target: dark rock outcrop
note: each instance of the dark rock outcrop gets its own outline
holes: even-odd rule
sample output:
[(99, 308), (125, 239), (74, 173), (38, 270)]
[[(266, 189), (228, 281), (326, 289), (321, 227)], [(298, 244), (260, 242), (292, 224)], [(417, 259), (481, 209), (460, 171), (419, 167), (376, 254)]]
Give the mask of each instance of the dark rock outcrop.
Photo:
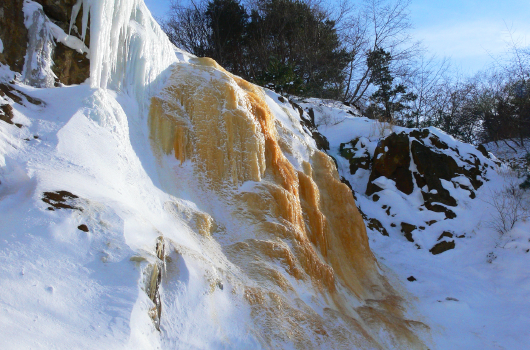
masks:
[[(28, 31), (24, 25), (23, 0), (8, 0), (0, 3), (0, 39), (2, 40), (4, 48), (3, 53), (0, 53), (0, 63), (7, 64), (13, 71), (21, 73), (23, 69), (28, 40)], [(55, 43), (52, 59), (54, 63), (52, 70), (57, 77), (57, 81), (66, 85), (79, 84), (85, 81), (89, 76), (89, 59), (84, 55), (60, 43)], [(76, 2), (76, 0), (34, 0), (43, 6), (44, 13), (50, 21), (56, 24), (67, 33), (69, 32), (70, 19), (72, 7)], [(76, 28), (81, 28), (81, 16), (78, 16), (76, 23), (71, 34), (81, 38)], [(89, 39), (88, 34), (85, 39), (85, 43), (88, 47)]]
[(438, 153), (433, 151), (429, 148), (414, 139), (411, 144), (411, 151), (413, 160), (417, 168), (418, 172), (413, 173), (418, 187), (423, 188), (427, 185), (428, 192), (422, 191), (422, 195), (425, 202), (438, 202), (450, 206), (457, 206), (456, 200), (451, 196), (449, 191), (443, 187), (441, 179), (449, 181), (457, 175), (459, 168), (455, 160), (451, 157), (443, 153)]
[(3, 102), (0, 102), (0, 120), (9, 124), (13, 124), (20, 128), (24, 125), (17, 123), (13, 122), (14, 113), (11, 104), (15, 103), (25, 105), (32, 104), (38, 106), (42, 106), (44, 105), (43, 101), (32, 97), (28, 95), (17, 89), (15, 84), (10, 84), (0, 83), (0, 97), (2, 97)]
[(79, 198), (78, 196), (71, 193), (67, 191), (61, 190), (62, 191), (50, 192), (44, 192), (43, 194), (42, 201), (50, 205), (47, 210), (64, 209), (69, 209), (78, 210), (82, 211), (82, 209), (75, 205), (75, 200)]
[(453, 241), (443, 241), (436, 244), (436, 245), (429, 250), (433, 255), (437, 255), (442, 253), (448, 250), (450, 250), (455, 248), (455, 242)]
[(369, 229), (375, 230), (379, 232), (384, 236), (389, 236), (388, 232), (387, 231), (381, 223), (380, 221), (374, 218), (370, 218), (368, 221), (367, 226)]
[(305, 112), (301, 106), (291, 100), (289, 101), (294, 108), (299, 112), (300, 117), (300, 121), (305, 130), (315, 141), (317, 148), (322, 151), (325, 152), (330, 150), (329, 142), (326, 137), (319, 132), (316, 126), (315, 121), (314, 112), (311, 107), (308, 112)]
[(7, 64), (14, 72), (21, 72), (24, 64), (24, 57), (26, 53), (27, 41), (27, 30), (24, 24), (24, 15), (22, 10), (23, 6), (23, 0), (5, 0), (0, 3), (0, 38), (3, 44), (3, 53), (0, 53), (0, 63)]
[(452, 238), (453, 238), (453, 234), (452, 233), (448, 231), (446, 231), (442, 232), (442, 233), (437, 240), (439, 241), (440, 240), (445, 237)]
[(403, 132), (399, 134), (394, 133), (381, 140), (374, 153), (372, 164), (372, 171), (370, 175), (368, 185), (365, 194), (370, 195), (383, 189), (372, 182), (382, 176), (394, 181), (397, 189), (406, 194), (411, 194), (414, 188), (412, 173), (409, 168), (411, 160), (410, 156), (409, 141), (408, 135)]
[(341, 143), (339, 149), (341, 156), (349, 160), (350, 168), (350, 173), (355, 174), (358, 169), (362, 169), (369, 170), (371, 165), (371, 157), (366, 145), (362, 142), (360, 138), (356, 138), (348, 143)]
[[(443, 212), (449, 220), (456, 217), (455, 213), (447, 207), (456, 207), (458, 203), (446, 186), (450, 185), (456, 189), (462, 189), (469, 192), (469, 198), (475, 198), (475, 191), (484, 183), (484, 174), (487, 170), (487, 166), (481, 162), (478, 156), (472, 153), (461, 155), (458, 149), (450, 147), (436, 135), (431, 133), (427, 128), (408, 132), (394, 133), (379, 142), (371, 162), (371, 166), (366, 166), (366, 162), (370, 159), (370, 155), (351, 160), (358, 148), (343, 146), (341, 150), (341, 155), (350, 160), (352, 172), (360, 167), (372, 169), (366, 191), (366, 195), (370, 195), (382, 189), (373, 182), (381, 176), (394, 181), (397, 189), (407, 195), (412, 193), (415, 187), (420, 188), (426, 209), (436, 212)], [(469, 180), (468, 185), (460, 183), (456, 178), (463, 176)], [(354, 145), (358, 143), (357, 139), (348, 144)]]
[(412, 236), (412, 232), (416, 229), (417, 229), (417, 226), (410, 224), (401, 222), (401, 231), (404, 235), (406, 239), (410, 242), (414, 242), (414, 240)]
[(429, 211), (444, 213), (446, 217), (446, 219), (451, 219), (456, 218), (457, 215), (451, 210), (440, 204), (433, 204), (430, 202), (425, 202), (425, 206)]

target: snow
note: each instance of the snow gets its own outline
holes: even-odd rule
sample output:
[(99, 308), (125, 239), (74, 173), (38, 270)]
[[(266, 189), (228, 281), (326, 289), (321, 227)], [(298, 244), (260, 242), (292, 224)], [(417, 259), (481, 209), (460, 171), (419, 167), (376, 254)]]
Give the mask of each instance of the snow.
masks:
[[(253, 320), (250, 307), (237, 296), (242, 271), (228, 261), (218, 241), (198, 235), (194, 220), (197, 215), (214, 215), (225, 231), (216, 238), (222, 243), (234, 242), (248, 234), (248, 229), (231, 218), (229, 209), (215, 193), (198, 189), (190, 160), (181, 164), (172, 156), (165, 157), (160, 165), (152, 152), (147, 125), (148, 100), (161, 89), (175, 62), (189, 62), (192, 56), (173, 47), (140, 0), (78, 0), (71, 23), (82, 8), (84, 39), (90, 14), (90, 49), (79, 39), (65, 33), (45, 17), (39, 4), (26, 0), (24, 7), (26, 24), (36, 35), (30, 43), (24, 81), (43, 89), (17, 83), (16, 88), (45, 102), (41, 105), (13, 104), (15, 121), (24, 125), (21, 129), (0, 121), (0, 316), (0, 349), (52, 348), (111, 348), (146, 349), (164, 348), (235, 349), (262, 348), (263, 339)], [(361, 169), (351, 176), (348, 161), (340, 156), (339, 146), (357, 137), (365, 150), (373, 155), (381, 137), (408, 129), (389, 126), (360, 116), (355, 109), (330, 101), (311, 99), (297, 102), (305, 109), (313, 108), (318, 129), (330, 142), (329, 154), (337, 160), (339, 173), (352, 184), (358, 205), (369, 218), (377, 218), (389, 231), (388, 238), (369, 228), (370, 245), (383, 270), (410, 305), (407, 315), (430, 326), (432, 349), (527, 349), (530, 342), (530, 269), (530, 220), (522, 220), (501, 236), (490, 224), (498, 215), (490, 203), (510, 182), (521, 180), (504, 165), (496, 166), (494, 157), (489, 161), (471, 145), (463, 144), (433, 127), (428, 130), (470, 160), (473, 154), (494, 167), (473, 200), (454, 183), (471, 187), (468, 177), (458, 176), (442, 184), (458, 202), (455, 219), (445, 221), (445, 214), (417, 210), (422, 201), (418, 187), (408, 196), (398, 190), (393, 181), (382, 177), (374, 181), (382, 188), (377, 203), (364, 195), (370, 171)], [(317, 145), (300, 124), (297, 108), (266, 89), (266, 100), (276, 120), (276, 132), (289, 148), (288, 159), (300, 172)], [(53, 88), (50, 49), (54, 39), (91, 57), (91, 84)], [(162, 332), (158, 332), (148, 314), (153, 304), (144, 291), (150, 265), (156, 261), (155, 244), (161, 234), (166, 239), (170, 259), (161, 288), (163, 296)], [(46, 209), (50, 206), (42, 201), (43, 193), (63, 190), (79, 196), (74, 204), (83, 210)], [(325, 303), (322, 296), (310, 293), (302, 282), (290, 280), (301, 300), (317, 310)], [(452, 233), (456, 248), (434, 256), (429, 251), (444, 230)], [(520, 159), (526, 154), (524, 148), (514, 152), (508, 146), (489, 144), (486, 148), (503, 160)], [(400, 231), (399, 221), (425, 227), (413, 231), (414, 243), (408, 242)], [(249, 180), (238, 187), (240, 193), (253, 192), (261, 183)], [(5, 83), (14, 79), (14, 73), (0, 65), (0, 81)], [(83, 223), (90, 229), (87, 233), (77, 228)], [(1, 103), (14, 103), (2, 96)], [(417, 281), (406, 281), (412, 275)], [(275, 345), (288, 348), (288, 343)]]
[(3, 53), (3, 50), (4, 48), (2, 40), (0, 38), (0, 53)]
[(77, 51), (82, 54), (89, 54), (90, 50), (86, 46), (83, 41), (76, 37), (67, 34), (59, 27), (52, 22), (47, 22), (48, 27), (50, 31), (54, 37), (57, 41), (62, 43), (68, 47)]
[[(387, 274), (395, 273), (402, 286), (410, 293), (418, 312), (424, 316), (423, 322), (429, 325), (435, 349), (527, 349), (530, 338), (528, 327), (530, 323), (530, 271), (527, 267), (530, 251), (530, 220), (520, 220), (513, 228), (501, 236), (492, 225), (493, 221), (498, 220), (498, 212), (490, 205), (492, 196), (498, 196), (502, 189), (513, 181), (517, 183), (521, 181), (515, 172), (507, 171), (506, 165), (498, 166), (492, 162), (497, 160), (493, 155), (488, 164), (498, 170), (488, 172), (488, 181), (476, 192), (477, 198), (472, 200), (461, 190), (456, 190), (452, 183), (472, 187), (467, 177), (461, 176), (453, 178), (451, 182), (442, 180), (443, 185), (458, 202), (458, 207), (450, 207), (457, 215), (456, 219), (446, 220), (444, 214), (418, 210), (418, 205), (422, 202), (416, 190), (408, 196), (397, 190), (393, 181), (382, 177), (374, 181), (384, 190), (377, 193), (381, 197), (376, 203), (364, 195), (368, 178), (367, 170), (360, 169), (353, 175), (349, 174), (349, 162), (340, 156), (339, 145), (359, 137), (372, 155), (380, 138), (389, 132), (377, 122), (361, 117), (344, 115), (344, 108), (320, 102), (320, 111), (315, 110), (315, 118), (320, 121), (325, 114), (330, 120), (345, 118), (341, 124), (321, 123), (318, 130), (329, 139), (331, 147), (329, 154), (337, 159), (339, 172), (353, 185), (357, 199), (357, 204), (369, 218), (377, 218), (389, 232), (389, 238), (377, 231), (368, 229), (371, 247)], [(475, 154), (482, 162), (487, 161), (472, 145), (462, 143), (434, 128), (429, 128), (430, 132), (471, 160), (467, 154)], [(520, 164), (527, 151), (521, 147), (517, 153), (501, 142), (488, 144), (486, 148), (506, 161), (517, 158)], [(429, 251), (443, 231), (452, 232), (456, 247), (439, 255), (432, 255)], [(425, 227), (412, 232), (414, 243), (408, 242), (400, 231), (399, 222), (405, 222)], [(408, 129), (393, 126), (393, 131), (400, 132)], [(312, 107), (312, 103), (300, 103), (307, 109)], [(416, 281), (410, 282), (405, 279), (413, 275)], [(424, 223), (430, 220), (437, 220), (430, 226)], [(393, 229), (390, 223), (399, 223)], [(453, 154), (449, 148), (446, 154)], [(464, 164), (456, 159), (459, 166)], [(526, 193), (527, 203), (530, 196)]]
[[(183, 343), (200, 347), (227, 338), (234, 344), (251, 344), (244, 326), (245, 316), (240, 311), (230, 292), (230, 284), (225, 282), (225, 292), (215, 294), (205, 299), (201, 293), (205, 289), (203, 275), (216, 266), (225, 266), (215, 258), (216, 247), (205, 248), (180, 213), (172, 214), (163, 208), (178, 200), (156, 188), (130, 142), (129, 135), (139, 131), (131, 130), (128, 117), (118, 100), (129, 106), (136, 103), (128, 97), (83, 85), (56, 89), (34, 89), (24, 86), (24, 92), (46, 101), (46, 107), (37, 110), (15, 104), (17, 112), (27, 117), (27, 127), (20, 129), (2, 122), (0, 134), (11, 136), (0, 143), (5, 161), (0, 170), (0, 215), (2, 219), (0, 250), (0, 286), (4, 291), (0, 297), (1, 348), (8, 349), (40, 347), (44, 344), (60, 344), (61, 348), (75, 348), (81, 344), (88, 348), (113, 347), (137, 349), (158, 347), (165, 341), (167, 347), (178, 338)], [(162, 286), (169, 291), (163, 322), (176, 322), (166, 328), (168, 333), (163, 341), (147, 315), (151, 304), (143, 289), (143, 276), (148, 262), (153, 260), (154, 242), (161, 233), (179, 247), (181, 268), (189, 270), (187, 278), (173, 280), (174, 286)], [(83, 211), (46, 210), (47, 205), (41, 201), (42, 192), (64, 190), (79, 196), (78, 204)], [(241, 326), (224, 335), (220, 334), (210, 312), (222, 313), (227, 321), (232, 316)], [(188, 327), (177, 327), (183, 314), (189, 314)], [(181, 200), (179, 205), (194, 213), (197, 208)], [(90, 230), (86, 233), (76, 228), (85, 223)], [(143, 260), (133, 261), (134, 256), (141, 256)], [(143, 159), (148, 158), (150, 154), (140, 154)]]

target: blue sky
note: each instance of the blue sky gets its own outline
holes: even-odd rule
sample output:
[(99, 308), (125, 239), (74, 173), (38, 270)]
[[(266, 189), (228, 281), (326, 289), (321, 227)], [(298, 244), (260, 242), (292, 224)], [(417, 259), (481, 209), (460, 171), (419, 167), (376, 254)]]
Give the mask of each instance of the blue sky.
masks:
[(422, 41), (429, 51), (441, 57), (446, 56), (451, 58), (453, 63), (469, 73), (476, 71), (493, 62), (491, 55), (497, 57), (507, 50), (506, 41), (510, 41), (509, 31), (511, 31), (515, 40), (526, 46), (530, 44), (530, 0), (448, 0), (442, 1), (412, 0), (410, 8), (411, 18), (415, 28), (413, 32), (414, 37)]
[[(530, 0), (411, 0), (410, 14), (414, 29), (412, 34), (416, 39), (421, 40), (430, 52), (440, 57), (449, 57), (454, 65), (459, 68), (465, 73), (471, 74), (493, 63), (492, 56), (497, 57), (506, 51), (506, 42), (509, 38), (508, 31), (512, 32), (515, 39), (526, 45), (530, 45)], [(160, 18), (166, 16), (169, 6), (170, 0), (144, 0), (155, 17)]]

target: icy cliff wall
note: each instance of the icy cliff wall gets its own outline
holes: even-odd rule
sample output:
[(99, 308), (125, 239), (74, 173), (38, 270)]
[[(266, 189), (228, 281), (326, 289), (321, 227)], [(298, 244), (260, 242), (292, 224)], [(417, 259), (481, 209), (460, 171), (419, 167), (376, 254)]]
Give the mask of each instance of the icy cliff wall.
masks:
[[(301, 348), (314, 347), (321, 342), (335, 347), (361, 343), (363, 347), (424, 347), (413, 331), (420, 324), (406, 320), (401, 308), (401, 299), (381, 274), (369, 247), (364, 224), (348, 187), (340, 182), (333, 160), (315, 149), (312, 139), (298, 133), (301, 125), (291, 117), (291, 127), (284, 125), (291, 110), (278, 104), (277, 96), (269, 96), (260, 88), (230, 74), (210, 59), (193, 59), (191, 63), (177, 58), (174, 49), (148, 12), (142, 0), (112, 1), (83, 0), (77, 3), (72, 14), (73, 19), (82, 5), (83, 11), (82, 38), (85, 34), (88, 13), (90, 13), (91, 86), (126, 91), (136, 96), (141, 108), (152, 95), (148, 128), (154, 151), (158, 156), (158, 172), (163, 189), (172, 195), (193, 201), (207, 216), (197, 227), (197, 233), (215, 241), (230, 263), (241, 272), (235, 276), (233, 293), (242, 297), (251, 308), (256, 331), (265, 346), (293, 343)], [(277, 118), (282, 115), (287, 117), (283, 122)]]
[[(204, 58), (176, 64), (164, 89), (152, 100), (149, 115), (150, 137), (164, 174), (167, 191), (177, 196), (190, 190), (204, 194), (197, 201), (216, 221), (210, 236), (219, 242), (228, 259), (242, 272), (236, 283), (252, 310), (253, 319), (265, 340), (265, 345), (278, 344), (287, 339), (297, 347), (311, 348), (320, 343), (334, 348), (341, 346), (423, 348), (422, 344), (413, 331), (422, 324), (404, 319), (400, 297), (380, 273), (375, 259), (369, 247), (363, 220), (357, 209), (350, 189), (340, 181), (333, 160), (317, 149), (312, 139), (303, 132), (292, 106), (280, 102), (277, 96), (228, 73), (211, 59)], [(215, 202), (216, 208), (210, 207), (206, 202)], [(186, 183), (185, 178), (195, 179)], [(218, 207), (224, 207), (221, 215)]]
[(12, 70), (22, 74), (22, 81), (37, 87), (52, 87), (56, 81), (66, 84), (79, 84), (84, 82), (89, 73), (91, 86), (133, 92), (140, 99), (156, 90), (157, 82), (165, 76), (161, 73), (177, 60), (175, 50), (146, 7), (142, 0), (62, 0), (58, 1), (40, 0), (9, 0), (0, 4), (0, 38), (3, 48), (0, 52), (0, 62), (9, 65)]

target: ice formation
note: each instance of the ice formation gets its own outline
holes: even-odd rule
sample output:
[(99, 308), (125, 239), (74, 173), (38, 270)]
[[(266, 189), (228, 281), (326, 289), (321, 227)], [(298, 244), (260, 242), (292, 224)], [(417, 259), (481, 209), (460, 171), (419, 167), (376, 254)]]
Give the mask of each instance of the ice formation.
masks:
[(28, 47), (22, 74), (24, 81), (30, 85), (37, 87), (53, 87), (56, 77), (51, 68), (53, 63), (52, 56), (54, 46), (53, 37), (50, 32), (47, 25), (48, 21), (40, 5), (33, 2), (24, 2), (25, 25), (28, 29)]
[[(84, 315), (62, 325), (46, 319), (35, 323), (35, 334), (51, 323), (57, 334), (74, 334), (68, 340), (109, 338), (105, 346), (129, 344), (131, 348), (376, 348), (425, 349), (418, 335), (428, 328), (404, 312), (404, 300), (383, 275), (368, 244), (365, 227), (349, 188), (340, 181), (333, 159), (316, 149), (314, 141), (302, 129), (293, 109), (278, 105), (278, 96), (229, 73), (209, 58), (193, 58), (172, 46), (141, 0), (78, 0), (72, 11), (71, 24), (82, 11), (81, 40), (66, 34), (47, 19), (39, 5), (28, 1), (24, 7), (31, 36), (25, 70), (28, 83), (40, 87), (52, 87), (51, 54), (55, 39), (90, 56), (90, 84), (34, 92), (50, 102), (46, 110), (53, 118), (37, 122), (38, 139), (27, 133), (27, 164), (41, 164), (34, 171), (35, 185), (28, 179), (19, 186), (8, 176), (8, 186), (27, 189), (31, 200), (19, 202), (21, 206), (38, 203), (35, 211), (45, 224), (43, 230), (29, 219), (30, 228), (44, 237), (45, 250), (35, 252), (36, 259), (73, 261), (67, 267), (50, 264), (42, 268), (66, 297), (62, 299), (90, 306)], [(42, 209), (42, 193), (75, 193), (76, 206)], [(70, 242), (76, 249), (61, 252), (66, 258), (57, 258), (53, 252), (64, 242)], [(77, 279), (68, 287), (59, 285), (65, 274)], [(95, 296), (84, 295), (83, 284), (89, 285)], [(10, 327), (6, 332), (16, 333), (7, 317), (0, 317)], [(85, 34), (90, 30), (90, 47), (84, 47)], [(63, 314), (82, 308), (74, 305), (63, 309)], [(41, 291), (53, 295), (54, 287)], [(30, 281), (18, 281), (21, 289)], [(76, 240), (91, 244), (72, 244)], [(32, 307), (20, 306), (29, 313)]]
[[(226, 206), (230, 219), (213, 214), (213, 218), (220, 227), (230, 226), (227, 221), (236, 220), (238, 227), (246, 227), (245, 232), (232, 232), (227, 241), (221, 241), (223, 250), (231, 262), (245, 273), (238, 281), (240, 292), (251, 306), (254, 321), (265, 339), (263, 347), (290, 341), (298, 347), (313, 348), (318, 342), (333, 347), (358, 345), (362, 347), (405, 346), (410, 349), (424, 347), (412, 330), (420, 323), (405, 320), (400, 310), (400, 298), (380, 274), (374, 257), (369, 248), (364, 224), (348, 187), (340, 182), (334, 163), (329, 157), (300, 140), (294, 145), (284, 139), (281, 143), (277, 129), (278, 122), (268, 105), (263, 90), (227, 72), (210, 59), (203, 58), (176, 64), (164, 90), (152, 100), (149, 118), (151, 140), (162, 164), (166, 155), (174, 156), (178, 162), (170, 171), (174, 171), (173, 181), (179, 182), (191, 165), (201, 191), (222, 199), (219, 205)], [(309, 158), (300, 160), (298, 170), (285, 156), (292, 153), (295, 146), (304, 149)], [(309, 297), (300, 297), (300, 287)], [(219, 238), (218, 230), (213, 237)]]
[(61, 28), (51, 21), (46, 16), (41, 5), (32, 1), (25, 1), (23, 8), (25, 20), (25, 25), (28, 30), (28, 35), (29, 41), (22, 74), (23, 80), (28, 84), (37, 87), (53, 87), (55, 82), (56, 77), (51, 68), (53, 64), (52, 56), (55, 46), (55, 42), (59, 42), (81, 53), (90, 53), (84, 42), (77, 37), (66, 34)]
[[(162, 73), (173, 63), (177, 60), (175, 49), (154, 19), (144, 4), (143, 0), (78, 0), (72, 11), (71, 27), (82, 9), (82, 22), (81, 35), (83, 42), (89, 26), (90, 32), (90, 74), (92, 87), (110, 88), (116, 90), (125, 90), (135, 94), (139, 101), (143, 101), (147, 96), (151, 96), (160, 86), (165, 77)], [(90, 26), (87, 25), (90, 17)]]

